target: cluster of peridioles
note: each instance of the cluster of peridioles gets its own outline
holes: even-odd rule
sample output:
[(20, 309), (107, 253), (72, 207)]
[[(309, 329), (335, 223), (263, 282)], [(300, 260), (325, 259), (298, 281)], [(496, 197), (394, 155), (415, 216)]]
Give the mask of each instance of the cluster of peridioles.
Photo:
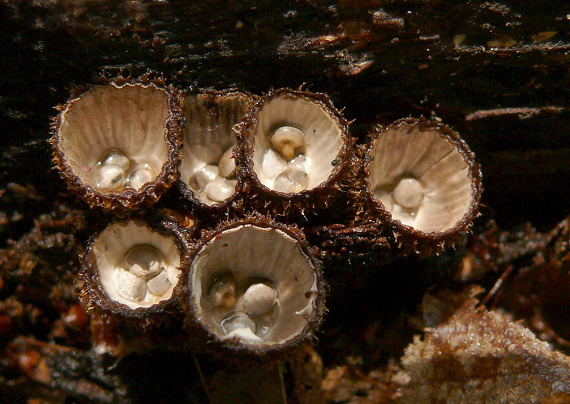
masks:
[[(312, 338), (323, 317), (325, 288), (317, 248), (308, 243), (300, 226), (283, 219), (291, 206), (305, 213), (321, 203), (348, 175), (364, 196), (358, 200), (377, 222), (395, 233), (404, 234), (411, 244), (440, 242), (465, 230), (475, 215), (481, 189), (480, 172), (469, 149), (456, 132), (441, 124), (408, 118), (376, 131), (363, 156), (355, 151), (348, 132), (348, 124), (326, 95), (283, 89), (258, 97), (235, 91), (213, 92), (184, 96), (174, 88), (142, 80), (94, 87), (63, 105), (53, 125), (54, 160), (64, 179), (91, 208), (105, 210), (110, 224), (93, 236), (81, 261), (82, 299), (92, 313), (108, 317), (141, 335), (170, 319), (179, 319), (180, 330), (171, 347), (200, 351), (206, 347), (222, 351), (229, 349), (252, 354), (283, 353)], [(156, 226), (158, 213), (148, 210), (175, 182), (179, 199), (205, 213), (194, 218), (198, 232), (187, 231), (188, 225), (165, 218), (166, 225)], [(225, 222), (209, 223), (217, 210), (227, 212), (238, 206)], [(275, 210), (259, 214), (256, 208), (265, 206)]]

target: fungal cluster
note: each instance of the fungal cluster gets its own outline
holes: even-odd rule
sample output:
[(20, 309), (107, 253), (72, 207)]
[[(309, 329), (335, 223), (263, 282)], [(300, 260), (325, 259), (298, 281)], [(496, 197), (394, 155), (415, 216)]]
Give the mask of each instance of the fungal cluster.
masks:
[[(154, 324), (169, 322), (177, 336), (170, 348), (197, 351), (231, 349), (248, 353), (283, 353), (312, 338), (323, 317), (325, 288), (319, 246), (308, 243), (302, 218), (323, 215), (340, 201), (357, 208), (346, 209), (345, 221), (373, 220), (381, 230), (393, 232), (395, 241), (403, 233), (411, 246), (440, 245), (465, 232), (476, 213), (481, 188), (480, 172), (473, 155), (457, 133), (442, 124), (407, 118), (384, 128), (375, 128), (364, 150), (353, 147), (348, 124), (326, 95), (283, 89), (259, 96), (233, 91), (184, 94), (160, 83), (143, 80), (94, 86), (63, 105), (53, 124), (54, 163), (71, 189), (93, 209), (101, 211), (106, 222), (92, 237), (81, 260), (82, 300), (94, 316), (110, 317), (141, 338), (152, 331)], [(171, 187), (166, 208), (154, 205)], [(342, 186), (353, 190), (338, 200)]]

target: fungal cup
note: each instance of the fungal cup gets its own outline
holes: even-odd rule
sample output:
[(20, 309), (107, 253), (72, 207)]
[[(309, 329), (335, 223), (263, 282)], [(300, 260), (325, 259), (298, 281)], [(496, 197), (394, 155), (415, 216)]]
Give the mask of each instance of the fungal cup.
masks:
[(76, 191), (92, 206), (99, 206), (109, 210), (129, 210), (143, 204), (153, 203), (174, 182), (179, 156), (179, 110), (175, 99), (169, 91), (153, 85), (132, 84), (110, 85), (95, 87), (68, 102), (54, 122), (51, 142), (54, 148), (56, 165), (69, 186)]
[(246, 156), (251, 160), (252, 177), (263, 187), (284, 194), (296, 194), (314, 189), (330, 182), (338, 172), (347, 149), (346, 125), (340, 114), (332, 105), (326, 95), (282, 89), (271, 93), (258, 102), (252, 113), (249, 114), (245, 122), (246, 135), (251, 143), (251, 155)]
[(180, 176), (179, 187), (187, 197), (207, 206), (223, 204), (235, 194), (237, 183), (236, 163), (233, 150), (236, 143), (236, 137), (233, 128), (243, 117), (246, 108), (252, 97), (242, 93), (230, 92), (196, 94), (185, 97), (184, 113), (186, 120), (183, 132), (183, 157), (179, 168)]
[(218, 231), (195, 253), (190, 265), (190, 299), (194, 318), (208, 333), (210, 337), (225, 344), (235, 344), (256, 351), (286, 347), (308, 336), (320, 321), (322, 314), (322, 297), (318, 264), (295, 235), (278, 227), (239, 222)]
[(428, 233), (444, 235), (464, 229), (475, 215), (480, 192), (480, 171), (474, 160), (474, 156), (456, 132), (443, 125), (410, 119), (406, 119), (397, 122), (382, 130), (370, 145), (366, 161), (368, 191), (373, 204), (381, 211), (387, 211), (392, 222), (403, 231), (410, 231), (419, 235)]
[(82, 276), (89, 291), (88, 304), (128, 317), (137, 309), (143, 310), (163, 304), (171, 298), (181, 274), (181, 254), (174, 239), (150, 228), (144, 224), (132, 220), (126, 223), (120, 222), (113, 223), (106, 228), (92, 241), (83, 260)]

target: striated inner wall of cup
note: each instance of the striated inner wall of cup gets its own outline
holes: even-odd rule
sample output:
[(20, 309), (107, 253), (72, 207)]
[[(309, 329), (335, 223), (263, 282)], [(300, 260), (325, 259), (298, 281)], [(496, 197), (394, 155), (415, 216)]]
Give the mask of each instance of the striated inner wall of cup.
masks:
[(259, 345), (271, 345), (283, 343), (301, 333), (308, 323), (307, 317), (313, 312), (317, 289), (315, 270), (309, 258), (303, 251), (299, 243), (281, 230), (250, 225), (241, 225), (224, 231), (209, 242), (197, 253), (191, 264), (191, 280), (192, 290), (191, 297), (196, 304), (198, 318), (220, 339), (236, 336), (244, 343)]
[[(286, 95), (280, 95), (265, 102), (257, 113), (258, 121), (253, 133), (254, 137), (253, 169), (261, 183), (271, 189), (287, 193), (292, 193), (317, 187), (329, 177), (334, 167), (333, 165), (343, 144), (342, 129), (336, 118), (323, 108), (320, 104), (301, 97)], [(289, 158), (271, 144), (271, 136), (281, 127), (297, 129), (304, 137), (304, 145), (295, 152), (293, 159)], [(288, 180), (293, 184), (288, 188), (280, 183), (282, 177), (286, 185)]]
[(247, 98), (242, 94), (237, 93), (215, 97), (208, 95), (186, 96), (184, 111), (186, 119), (183, 142), (183, 157), (179, 170), (181, 180), (192, 190), (195, 197), (201, 202), (210, 205), (222, 202), (233, 194), (237, 183), (235, 173), (228, 170), (224, 171), (224, 165), (235, 165), (235, 160), (230, 157), (231, 149), (236, 144), (236, 139), (233, 127), (243, 118), (247, 104)]
[[(94, 245), (93, 250), (101, 284), (105, 292), (110, 299), (134, 309), (141, 307), (149, 307), (166, 300), (170, 298), (181, 274), (180, 265), (180, 254), (174, 240), (131, 221), (126, 224), (116, 223), (109, 226), (100, 234)], [(144, 257), (136, 257), (129, 259), (129, 253), (136, 253), (142, 249), (157, 257), (156, 267), (150, 271), (146, 268), (138, 268), (136, 262), (149, 261)]]
[[(139, 85), (126, 85), (120, 87), (112, 86), (95, 87), (75, 100), (71, 101), (62, 115), (59, 130), (59, 146), (72, 170), (89, 185), (97, 188), (102, 192), (116, 192), (128, 186), (128, 182), (116, 189), (107, 189), (98, 185), (98, 172), (109, 152), (118, 151), (130, 160), (130, 169), (125, 174), (125, 178), (138, 169), (152, 173), (152, 179), (157, 177), (168, 158), (168, 145), (165, 138), (165, 124), (169, 116), (168, 98), (165, 92), (154, 87), (147, 87)], [(131, 187), (138, 189), (145, 183), (148, 176), (144, 180)]]
[(372, 159), (368, 164), (370, 186), (375, 198), (390, 212), (392, 218), (423, 232), (443, 232), (452, 228), (470, 211), (473, 200), (473, 180), (470, 176), (470, 164), (454, 142), (436, 129), (421, 130), (417, 125), (396, 125), (383, 132), (374, 142), (370, 152)]

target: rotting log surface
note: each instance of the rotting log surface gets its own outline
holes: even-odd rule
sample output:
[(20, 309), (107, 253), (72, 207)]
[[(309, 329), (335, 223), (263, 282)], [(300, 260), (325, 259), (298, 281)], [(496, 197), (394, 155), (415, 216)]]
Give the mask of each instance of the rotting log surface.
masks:
[[(58, 175), (51, 170), (50, 152), (46, 142), (55, 105), (65, 102), (72, 88), (96, 82), (100, 77), (137, 76), (150, 70), (162, 73), (167, 81), (187, 91), (234, 88), (259, 94), (273, 88), (302, 86), (311, 91), (327, 93), (352, 123), (351, 134), (363, 143), (373, 124), (386, 124), (406, 116), (436, 117), (457, 129), (482, 164), (484, 187), (482, 216), (474, 234), (484, 238), (490, 218), (514, 240), (527, 222), (545, 233), (570, 214), (570, 143), (569, 4), (564, 1), (516, 2), (403, 1), (279, 2), (187, 2), (41, 1), (5, 1), (0, 4), (0, 125), (2, 160), (0, 164), (1, 211), (0, 226), (2, 248), (32, 251), (12, 267), (10, 262), (0, 262), (0, 349), (11, 354), (0, 358), (0, 383), (21, 399), (38, 396), (57, 403), (69, 399), (87, 402), (139, 402), (169, 395), (194, 403), (206, 399), (193, 367), (167, 356), (174, 364), (167, 374), (158, 374), (163, 389), (143, 388), (145, 377), (137, 372), (137, 367), (159, 368), (157, 356), (128, 357), (117, 366), (119, 375), (93, 374), (106, 367), (90, 356), (60, 355), (37, 342), (54, 341), (86, 350), (90, 344), (78, 335), (54, 336), (53, 323), (74, 304), (73, 293), (60, 298), (66, 309), (50, 306), (33, 282), (59, 290), (48, 282), (60, 276), (73, 284), (73, 257), (92, 229), (64, 222), (70, 213), (58, 204), (74, 205)], [(419, 279), (413, 270), (427, 264), (412, 260), (397, 264), (406, 271), (369, 275), (350, 290), (332, 293), (318, 351), (327, 366), (346, 362), (347, 357), (362, 356), (368, 369), (383, 366), (388, 358), (398, 358), (413, 334), (405, 317), (414, 313), (426, 289), (437, 282), (446, 284), (445, 271)], [(54, 373), (51, 382), (11, 365), (17, 352), (39, 352)], [(25, 262), (51, 262), (65, 252), (59, 271), (18, 287), (11, 282), (25, 278)], [(430, 259), (430, 267), (445, 268), (447, 260), (455, 261), (462, 251)], [(225, 382), (213, 365), (205, 365), (210, 382)], [(294, 391), (293, 370), (286, 372), (285, 385)], [(172, 392), (184, 380), (192, 380), (193, 388)], [(481, 283), (489, 288), (498, 276), (494, 273)], [(329, 279), (329, 283), (346, 285), (344, 280)], [(405, 300), (393, 291), (407, 290)], [(46, 246), (46, 232), (54, 239)], [(353, 263), (366, 269), (367, 261)], [(21, 338), (33, 335), (38, 341)], [(126, 383), (124, 373), (132, 376)]]

